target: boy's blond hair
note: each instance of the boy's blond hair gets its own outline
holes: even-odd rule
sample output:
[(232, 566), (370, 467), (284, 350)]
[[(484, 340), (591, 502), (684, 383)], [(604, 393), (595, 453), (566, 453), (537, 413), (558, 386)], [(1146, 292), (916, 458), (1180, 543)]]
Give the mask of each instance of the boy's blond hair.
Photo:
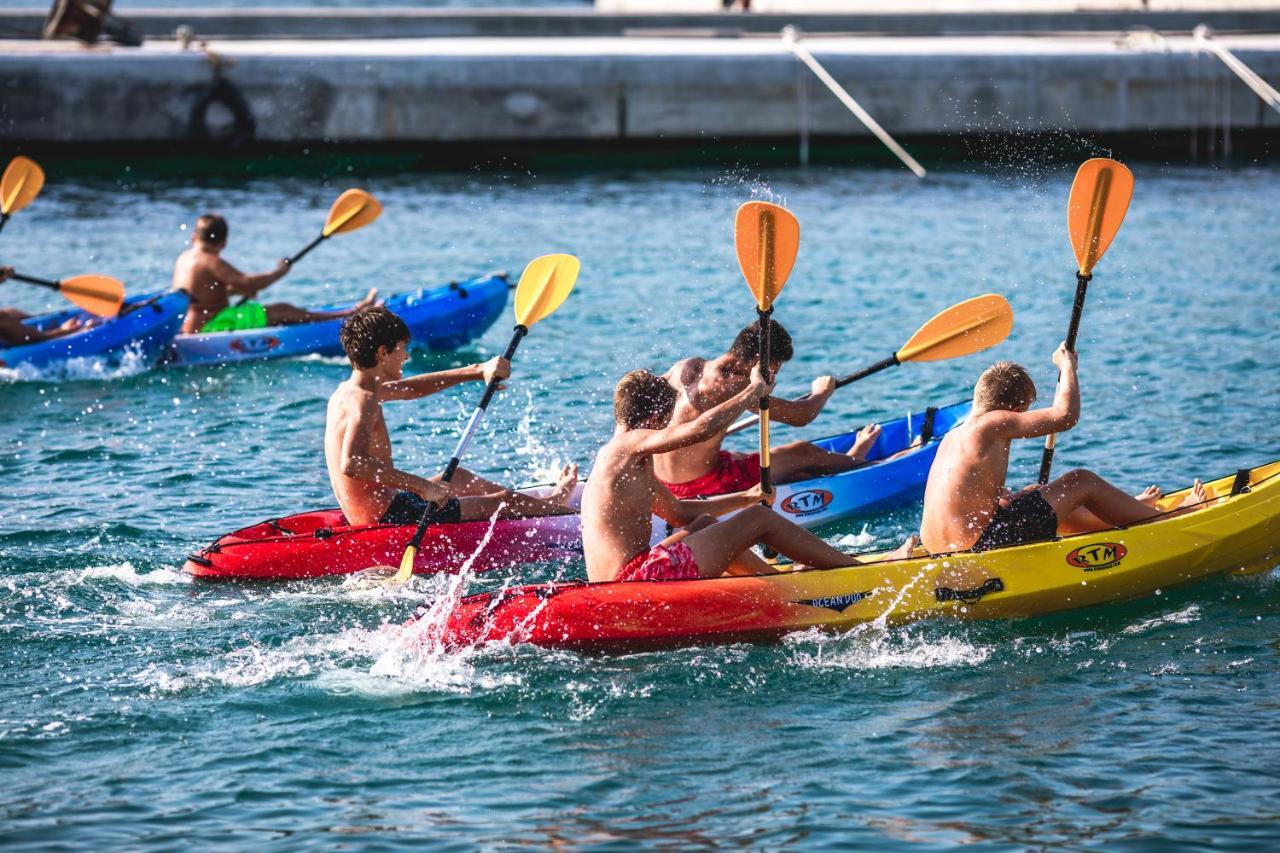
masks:
[(1036, 399), (1037, 392), (1034, 382), (1024, 367), (1012, 361), (1001, 361), (988, 368), (980, 377), (975, 387), (974, 396), (974, 407), (986, 410), (1026, 411)]

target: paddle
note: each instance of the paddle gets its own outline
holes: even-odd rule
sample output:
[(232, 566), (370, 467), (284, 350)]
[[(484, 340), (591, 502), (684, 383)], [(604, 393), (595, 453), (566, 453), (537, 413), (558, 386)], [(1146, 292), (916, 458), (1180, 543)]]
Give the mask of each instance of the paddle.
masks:
[[(836, 387), (841, 388), (887, 368), (907, 362), (920, 362), (950, 359), (983, 351), (996, 345), (1006, 339), (1013, 327), (1013, 309), (1003, 296), (988, 294), (966, 300), (940, 312), (918, 329), (898, 351), (886, 358), (858, 371), (846, 375), (836, 380)], [(758, 417), (753, 415), (738, 421), (726, 433), (733, 434), (754, 425)]]
[(59, 281), (46, 279), (13, 273), (11, 278), (17, 281), (59, 291), (65, 298), (86, 311), (104, 317), (114, 316), (121, 308), (124, 298), (124, 285), (118, 280), (107, 276), (97, 275), (82, 275)]
[(23, 156), (17, 156), (11, 160), (0, 179), (0, 231), (4, 227), (11, 215), (22, 209), (36, 197), (43, 186), (45, 178), (43, 170), (33, 161)]
[[(515, 305), (516, 324), (513, 335), (503, 355), (508, 361), (513, 357), (520, 343), (534, 324), (554, 313), (567, 297), (573, 288), (580, 270), (580, 260), (574, 256), (565, 254), (552, 254), (540, 257), (530, 262), (524, 271), (517, 286)], [(462, 457), (497, 389), (498, 382), (496, 378), (488, 383), (479, 404), (472, 415), (441, 478), (441, 483), (448, 483), (458, 468)], [(394, 581), (404, 583), (412, 575), (416, 553), (421, 544), (436, 504), (431, 502), (424, 512), (406, 549)]]
[[(377, 219), (383, 209), (380, 204), (372, 195), (361, 189), (352, 188), (345, 191), (336, 199), (330, 209), (324, 226), (320, 234), (299, 252), (285, 261), (290, 266), (295, 264), (323, 241), (336, 234), (350, 233), (361, 228)], [(246, 295), (236, 304), (242, 304), (250, 298)]]
[[(735, 220), (735, 240), (737, 255), (744, 277), (756, 301), (760, 328), (759, 339), (759, 366), (763, 377), (769, 379), (770, 321), (774, 301), (780, 293), (793, 267), (798, 250), (799, 224), (794, 215), (780, 206), (765, 202), (753, 201), (744, 204), (738, 209)], [(768, 396), (759, 400), (761, 489), (766, 492), (772, 491), (770, 465)]]
[[(1132, 196), (1134, 180), (1131, 172), (1121, 164), (1108, 158), (1093, 158), (1080, 165), (1073, 182), (1068, 202), (1068, 223), (1071, 244), (1078, 263), (1076, 292), (1065, 347), (1073, 353), (1092, 270), (1111, 244), (1122, 223)], [(1056, 434), (1050, 434), (1046, 439), (1039, 475), (1039, 484), (1048, 483), (1056, 442)]]

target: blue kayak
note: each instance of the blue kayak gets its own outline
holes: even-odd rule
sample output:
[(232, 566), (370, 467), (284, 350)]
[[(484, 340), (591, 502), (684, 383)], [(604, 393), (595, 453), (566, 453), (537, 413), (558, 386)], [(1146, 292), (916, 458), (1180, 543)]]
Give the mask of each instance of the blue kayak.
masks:
[[(403, 319), (411, 331), (410, 347), (430, 351), (447, 351), (463, 346), (485, 332), (503, 312), (507, 301), (509, 286), (505, 274), (494, 274), (393, 296), (385, 299), (384, 305)], [(318, 322), (241, 331), (176, 335), (164, 361), (173, 366), (203, 365), (308, 355), (343, 356), (339, 335), (343, 318)], [(350, 307), (353, 302), (322, 306), (314, 310), (335, 311)]]
[[(967, 400), (939, 408), (933, 408), (881, 423), (881, 433), (865, 458), (872, 464), (846, 472), (777, 486), (774, 509), (801, 526), (814, 528), (853, 516), (876, 512), (911, 503), (922, 497), (930, 468), (937, 452), (939, 440), (968, 415), (972, 401)], [(814, 441), (815, 445), (834, 452), (847, 452), (856, 438), (856, 430)], [(913, 442), (920, 445), (911, 450)]]
[(135, 363), (140, 367), (150, 367), (170, 344), (181, 325), (188, 303), (187, 296), (179, 291), (127, 298), (118, 316), (103, 319), (79, 309), (71, 309), (33, 317), (26, 324), (42, 330), (55, 329), (71, 318), (95, 322), (90, 328), (47, 341), (0, 348), (0, 367), (15, 369), (22, 375), (27, 371), (49, 372), (62, 369), (81, 370), (90, 373), (102, 368), (115, 368), (127, 363)]

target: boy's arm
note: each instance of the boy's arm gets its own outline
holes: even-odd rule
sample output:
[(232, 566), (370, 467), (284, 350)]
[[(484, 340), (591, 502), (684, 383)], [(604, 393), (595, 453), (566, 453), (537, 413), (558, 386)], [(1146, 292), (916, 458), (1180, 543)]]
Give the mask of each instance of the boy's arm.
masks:
[(798, 427), (806, 426), (820, 414), (836, 388), (834, 378), (830, 376), (816, 377), (811, 386), (810, 394), (791, 400), (774, 397), (770, 398), (770, 415), (772, 420), (791, 426)]
[(691, 523), (701, 515), (710, 515), (717, 518), (734, 511), (758, 504), (764, 501), (772, 505), (773, 494), (765, 495), (760, 489), (759, 485), (745, 491), (696, 500), (683, 500), (675, 498), (665, 486), (659, 483), (659, 490), (655, 497), (653, 512), (664, 520), (676, 527), (683, 527)]
[(281, 260), (274, 271), (255, 275), (246, 275), (219, 256), (214, 262), (212, 273), (216, 279), (226, 285), (230, 292), (241, 295), (252, 296), (284, 276), (290, 270), (287, 261)]
[(452, 490), (448, 487), (400, 470), (369, 452), (369, 437), (372, 433), (371, 420), (377, 417), (377, 403), (371, 400), (361, 406), (349, 422), (340, 451), (340, 469), (343, 475), (355, 479), (414, 493), (427, 500), (442, 503), (452, 496)]
[(632, 452), (641, 455), (656, 455), (705, 441), (725, 431), (746, 409), (752, 400), (768, 394), (773, 389), (759, 378), (758, 368), (753, 371), (753, 382), (740, 393), (701, 414), (695, 420), (658, 430), (632, 430), (626, 433)]
[(500, 380), (507, 378), (510, 374), (509, 362), (499, 357), (484, 363), (471, 365), (464, 367), (418, 375), (400, 380), (384, 383), (378, 388), (378, 400), (382, 402), (394, 400), (407, 400), (416, 399), (434, 394), (459, 384), (471, 381), (483, 381), (487, 384), (491, 377), (495, 376)]
[(1063, 343), (1054, 354), (1052, 359), (1060, 371), (1053, 405), (1048, 408), (1025, 412), (995, 411), (984, 416), (984, 428), (1005, 439), (1033, 438), (1068, 430), (1077, 424), (1080, 414), (1080, 399), (1077, 372), (1077, 361), (1076, 354), (1067, 350)]

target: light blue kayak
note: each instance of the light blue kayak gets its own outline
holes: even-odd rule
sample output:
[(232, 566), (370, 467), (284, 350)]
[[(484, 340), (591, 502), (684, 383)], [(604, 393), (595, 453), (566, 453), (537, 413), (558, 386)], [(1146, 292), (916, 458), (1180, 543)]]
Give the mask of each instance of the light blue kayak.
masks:
[(0, 367), (16, 369), (21, 377), (28, 371), (48, 374), (63, 368), (80, 369), (91, 372), (101, 368), (115, 368), (134, 359), (140, 368), (150, 367), (170, 344), (179, 329), (188, 304), (187, 296), (179, 291), (127, 298), (118, 316), (103, 319), (79, 309), (71, 309), (33, 317), (26, 324), (42, 330), (54, 329), (73, 317), (94, 324), (90, 328), (47, 341), (9, 347), (0, 347)]
[[(436, 287), (420, 289), (385, 299), (385, 306), (401, 317), (410, 328), (410, 348), (431, 351), (448, 351), (465, 345), (485, 332), (503, 312), (507, 301), (509, 286), (505, 274), (492, 274)], [(166, 364), (174, 366), (204, 365), (309, 355), (342, 356), (339, 333), (343, 320), (339, 319), (242, 331), (176, 335), (164, 359)], [(335, 311), (350, 307), (352, 302), (322, 306), (314, 310)]]

